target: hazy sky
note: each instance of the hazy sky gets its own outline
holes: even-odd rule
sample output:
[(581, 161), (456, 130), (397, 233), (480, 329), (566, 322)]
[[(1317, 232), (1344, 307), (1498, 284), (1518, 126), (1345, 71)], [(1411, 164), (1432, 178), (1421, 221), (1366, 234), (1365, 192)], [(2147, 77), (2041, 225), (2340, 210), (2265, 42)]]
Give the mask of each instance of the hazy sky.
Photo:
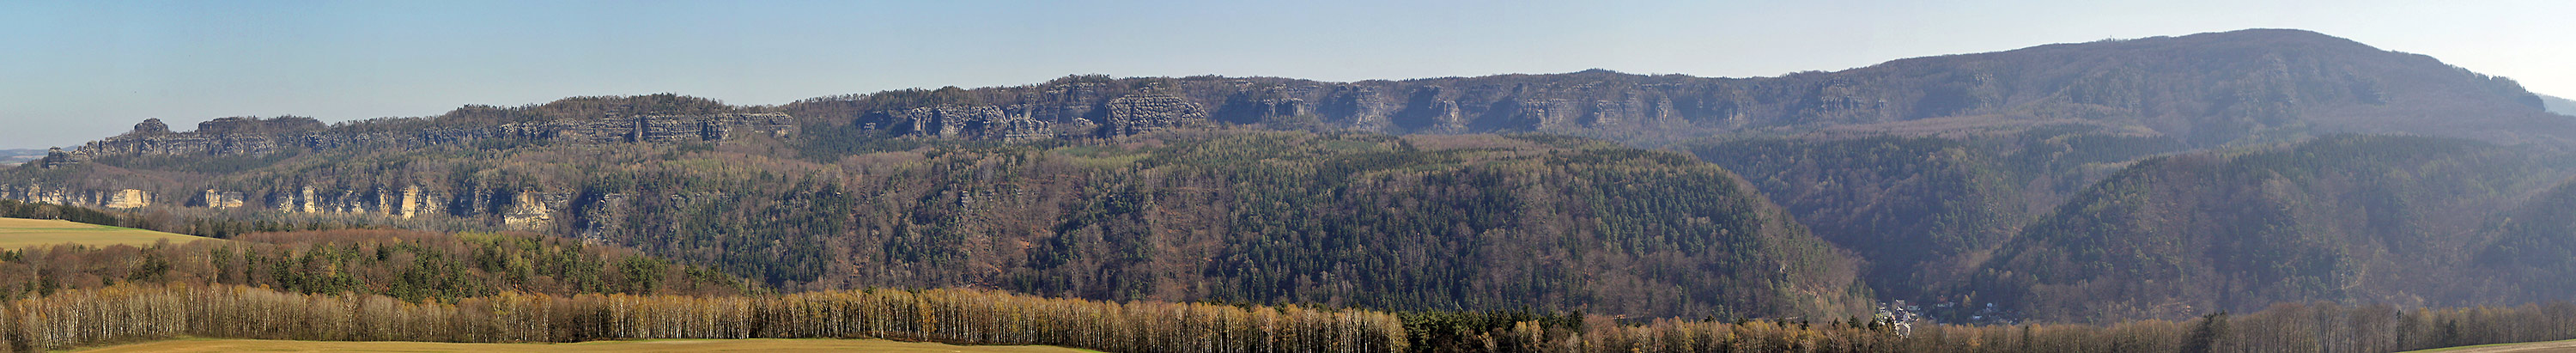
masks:
[(2085, 1), (1739, 1), (1614, 2), (1606, 1), (1162, 1), (1148, 2), (990, 1), (777, 2), (545, 1), (473, 1), (339, 2), (132, 1), (0, 2), (0, 148), (69, 146), (122, 132), (144, 118), (160, 117), (180, 131), (217, 116), (303, 115), (330, 121), (437, 114), (465, 104), (516, 106), (571, 96), (679, 93), (750, 105), (781, 104), (801, 98), (917, 87), (1018, 85), (1084, 72), (1125, 76), (1282, 76), (1336, 81), (1576, 71), (1589, 68), (1726, 77), (1769, 76), (1804, 70), (1841, 70), (1906, 57), (2005, 50), (2035, 45), (2258, 28), (2300, 28), (2348, 38), (2385, 49), (2427, 54), (2472, 70), (2516, 79), (2535, 92), (2576, 95), (2576, 47), (2558, 40), (2576, 32), (2576, 1), (2141, 1), (2122, 4), (2077, 4)]

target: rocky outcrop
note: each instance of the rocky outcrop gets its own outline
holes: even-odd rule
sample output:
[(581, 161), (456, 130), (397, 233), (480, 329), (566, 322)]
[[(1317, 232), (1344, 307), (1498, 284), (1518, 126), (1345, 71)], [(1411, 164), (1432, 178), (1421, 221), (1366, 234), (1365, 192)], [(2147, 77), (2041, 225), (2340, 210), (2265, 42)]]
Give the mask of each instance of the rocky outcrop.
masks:
[(1002, 107), (988, 106), (941, 105), (884, 113), (896, 122), (891, 126), (897, 134), (947, 138), (986, 140), (1021, 141), (1053, 138), (1060, 134), (1051, 123), (1032, 118), (1034, 111), (1027, 106), (1021, 106), (1018, 114), (1006, 113)]
[(223, 209), (239, 208), (246, 204), (244, 194), (237, 191), (225, 191), (213, 189), (206, 189), (199, 194), (198, 201), (191, 202), (189, 206)]
[(110, 208), (125, 209), (146, 207), (152, 205), (152, 200), (151, 195), (142, 190), (134, 189), (121, 189), (112, 193), (104, 206)]
[(532, 138), (571, 143), (651, 143), (717, 141), (733, 138), (739, 131), (751, 131), (783, 137), (792, 132), (795, 126), (794, 119), (784, 114), (763, 113), (759, 114), (725, 114), (701, 116), (657, 115), (638, 116), (620, 119), (605, 119), (586, 121), (561, 121), (509, 124), (501, 127), (505, 137)]
[(976, 106), (942, 105), (941, 106), (925, 107), (890, 113), (899, 122), (896, 131), (903, 134), (939, 137), (964, 137), (980, 135), (983, 131), (969, 131), (970, 126), (979, 126), (988, 122), (1002, 120), (1006, 116), (1000, 108), (991, 106)]
[(1026, 141), (1053, 138), (1057, 132), (1051, 128), (1049, 123), (1028, 118), (1024, 116), (989, 122), (977, 127), (983, 138), (988, 139), (1007, 141)]
[[(861, 129), (882, 130), (898, 135), (953, 139), (1023, 141), (1057, 138), (1107, 137), (1132, 135), (1174, 128), (1205, 125), (1210, 114), (1198, 104), (1179, 96), (1164, 94), (1133, 94), (1090, 105), (1076, 104), (1081, 100), (1098, 94), (1089, 86), (1076, 84), (1042, 91), (1029, 97), (1041, 102), (1006, 105), (976, 105), (948, 104), (868, 113), (855, 122)], [(1269, 111), (1297, 114), (1303, 111), (1303, 102), (1277, 101)]]
[(35, 165), (43, 169), (54, 169), (78, 164), (84, 161), (79, 155), (66, 152), (58, 147), (53, 148), (49, 148), (46, 156), (36, 161)]
[[(414, 184), (410, 185), (345, 188), (301, 186), (277, 190), (248, 190), (202, 189), (188, 193), (194, 196), (168, 205), (220, 209), (237, 209), (247, 207), (274, 212), (352, 215), (373, 215), (408, 219), (426, 217), (481, 220), (511, 229), (543, 231), (567, 224), (574, 235), (595, 241), (619, 230), (619, 222), (609, 221), (621, 218), (641, 198), (625, 193), (581, 194), (540, 190), (488, 189), (473, 185), (454, 190)], [(0, 199), (115, 209), (141, 208), (162, 205), (157, 195), (142, 189), (87, 190), (34, 183), (20, 184), (0, 184)], [(665, 195), (668, 204), (685, 205), (704, 198), (725, 197), (721, 194), (691, 195)]]
[(74, 152), (66, 164), (101, 156), (259, 155), (294, 149), (329, 149), (376, 146), (411, 148), (423, 146), (464, 145), (487, 139), (519, 139), (575, 144), (699, 142), (728, 140), (747, 133), (784, 137), (796, 130), (796, 121), (788, 115), (775, 113), (739, 113), (706, 115), (640, 115), (621, 118), (527, 122), (489, 126), (432, 128), (399, 132), (347, 132), (333, 130), (310, 118), (288, 117), (268, 119), (229, 117), (201, 123), (196, 131), (172, 132), (156, 118), (137, 124), (133, 132), (88, 143)]
[(154, 135), (171, 133), (166, 123), (157, 118), (149, 118), (133, 127), (131, 134), (144, 135)]
[(503, 224), (513, 229), (530, 230), (544, 229), (553, 225), (555, 219), (554, 215), (556, 210), (563, 207), (564, 203), (570, 201), (570, 195), (558, 193), (519, 192), (515, 194), (509, 211), (501, 215)]
[(1105, 104), (1109, 113), (1103, 127), (1104, 134), (1110, 136), (1127, 136), (1178, 128), (1198, 126), (1206, 122), (1208, 114), (1198, 105), (1178, 96), (1163, 94), (1137, 94), (1111, 100)]
[(26, 184), (0, 184), (0, 198), (19, 201), (95, 207), (132, 208), (149, 206), (151, 201), (149, 193), (141, 190), (131, 189), (103, 190), (92, 190), (70, 189), (34, 183)]

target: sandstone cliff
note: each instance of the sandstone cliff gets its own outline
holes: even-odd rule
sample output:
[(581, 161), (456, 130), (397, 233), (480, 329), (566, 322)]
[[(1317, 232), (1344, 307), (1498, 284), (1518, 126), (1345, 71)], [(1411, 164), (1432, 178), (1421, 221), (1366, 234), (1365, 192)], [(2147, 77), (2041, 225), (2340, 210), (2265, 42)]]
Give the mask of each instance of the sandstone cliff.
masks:
[(578, 144), (691, 142), (727, 140), (745, 132), (785, 137), (796, 130), (795, 118), (779, 113), (730, 113), (707, 115), (641, 115), (591, 120), (558, 120), (482, 126), (445, 127), (396, 132), (352, 132), (329, 128), (312, 118), (286, 117), (265, 119), (236, 117), (220, 118), (199, 124), (195, 131), (173, 132), (157, 118), (138, 123), (132, 132), (88, 143), (66, 156), (63, 163), (47, 162), (48, 167), (76, 162), (81, 159), (115, 156), (259, 155), (294, 149), (318, 150), (357, 147), (419, 148), (424, 146), (465, 145), (486, 140), (512, 140)]
[[(2244, 31), (2042, 46), (2010, 51), (1907, 59), (1836, 72), (1804, 72), (1775, 77), (1729, 78), (1630, 74), (1601, 70), (1554, 74), (1331, 82), (1269, 77), (1112, 78), (1080, 75), (1029, 86), (891, 92), (811, 99), (780, 107), (782, 111), (826, 121), (843, 119), (905, 135), (988, 139), (1033, 135), (989, 133), (973, 124), (1024, 118), (1037, 123), (989, 124), (1027, 130), (1038, 124), (1098, 123), (1098, 132), (1058, 136), (1119, 136), (1204, 121), (1243, 123), (1311, 121), (1330, 127), (1382, 133), (1544, 132), (1602, 137), (1643, 144), (1670, 143), (1715, 135), (1850, 134), (1949, 135), (2006, 132), (2053, 126), (2076, 126), (2164, 136), (2194, 147), (2267, 144), (2338, 133), (2405, 133), (2470, 138), (2497, 142), (2576, 145), (2576, 125), (2543, 111), (2537, 97), (2510, 80), (2470, 72), (2425, 56), (2387, 51), (2340, 38), (2296, 30)], [(914, 109), (931, 107), (950, 114), (920, 114)]]

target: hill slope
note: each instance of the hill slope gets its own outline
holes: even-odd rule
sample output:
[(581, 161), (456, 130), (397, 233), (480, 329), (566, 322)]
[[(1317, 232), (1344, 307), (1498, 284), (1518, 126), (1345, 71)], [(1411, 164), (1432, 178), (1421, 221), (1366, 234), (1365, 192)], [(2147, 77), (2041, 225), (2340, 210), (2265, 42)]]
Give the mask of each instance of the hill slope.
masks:
[(1979, 271), (1969, 289), (1994, 302), (2017, 303), (2035, 317), (2072, 320), (2138, 317), (2182, 317), (2213, 310), (2251, 311), (2278, 302), (2320, 300), (2451, 306), (2563, 297), (2543, 283), (2488, 276), (2488, 271), (2467, 266), (2494, 240), (2480, 231), (2535, 192), (2569, 175), (2564, 158), (2466, 141), (2415, 137), (2349, 136), (2242, 153), (2208, 153), (2155, 158), (2124, 169), (2031, 224)]
[(1111, 140), (1037, 144), (898, 141), (915, 147), (841, 157), (828, 163), (786, 157), (794, 141), (748, 139), (719, 144), (534, 145), (492, 150), (328, 150), (301, 152), (219, 173), (198, 173), (197, 165), (103, 160), (37, 172), (87, 180), (164, 180), (158, 190), (212, 190), (274, 197), (317, 213), (382, 212), (428, 219), (466, 218), (633, 247), (795, 289), (970, 286), (1085, 298), (1320, 303), (1405, 309), (1530, 307), (1644, 315), (1846, 315), (1858, 312), (1868, 296), (1848, 255), (1815, 237), (1728, 172), (1681, 154), (1640, 150), (1595, 140), (1537, 136), (1394, 136), (1224, 130), (1154, 133)]

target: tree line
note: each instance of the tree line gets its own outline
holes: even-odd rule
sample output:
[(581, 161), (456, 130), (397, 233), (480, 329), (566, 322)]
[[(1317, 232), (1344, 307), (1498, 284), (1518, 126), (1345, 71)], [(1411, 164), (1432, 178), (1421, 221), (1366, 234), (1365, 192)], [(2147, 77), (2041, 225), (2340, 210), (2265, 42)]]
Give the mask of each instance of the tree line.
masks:
[(2116, 352), (2380, 352), (2576, 338), (2576, 305), (2564, 302), (2521, 306), (2407, 310), (2385, 305), (2283, 304), (2247, 315), (2213, 314), (2186, 321), (2147, 320), (2106, 325), (2078, 324), (1904, 327), (1878, 320), (1659, 320), (1629, 324), (1611, 316), (1517, 312), (1386, 312), (1351, 309), (1050, 298), (973, 289), (873, 289), (744, 296), (501, 293), (452, 301), (411, 301), (375, 294), (285, 292), (249, 286), (128, 283), (0, 303), (0, 341), (10, 353), (181, 337), (312, 340), (472, 342), (568, 342), (621, 339), (866, 338), (962, 344), (1047, 345), (1125, 352)]
[(2239, 315), (2219, 313), (2185, 321), (2145, 320), (2103, 325), (2069, 324), (2005, 325), (1927, 325), (1902, 329), (1884, 322), (1860, 320), (1814, 322), (1662, 320), (1640, 325), (1618, 325), (1579, 330), (1559, 330), (1528, 321), (1492, 331), (1475, 350), (1532, 352), (2005, 352), (2388, 352), (2486, 344), (2576, 339), (2576, 304), (2561, 302), (2508, 307), (2484, 307), (2441, 309), (2400, 309), (2386, 305), (2361, 305), (2284, 303), (2258, 312)]
[(375, 294), (302, 294), (235, 285), (208, 286), (127, 284), (10, 301), (0, 313), (0, 335), (11, 353), (181, 337), (351, 341), (508, 342), (569, 342), (615, 339), (869, 338), (965, 344), (1050, 345), (1124, 352), (1357, 352), (1405, 350), (1404, 328), (1394, 315), (1372, 311), (1153, 302), (1116, 302), (1047, 298), (978, 290), (851, 290), (764, 296), (718, 296), (583, 294), (566, 296), (513, 292), (449, 302), (415, 302)]
[(62, 290), (106, 287), (125, 282), (255, 286), (298, 294), (367, 293), (414, 301), (448, 301), (513, 292), (561, 294), (594, 293), (730, 295), (767, 290), (751, 282), (703, 267), (685, 265), (649, 256), (633, 250), (526, 233), (472, 233), (450, 234), (387, 230), (338, 230), (248, 234), (229, 240), (97, 247), (67, 244), (0, 251), (0, 299), (46, 296)]
[(495, 231), (501, 228), (469, 220), (434, 218), (406, 219), (376, 215), (291, 213), (245, 209), (219, 209), (184, 207), (149, 207), (140, 209), (111, 211), (78, 206), (0, 199), (0, 218), (56, 219), (80, 223), (141, 229), (214, 238), (227, 238), (250, 233), (360, 229), (399, 229), (457, 231)]

